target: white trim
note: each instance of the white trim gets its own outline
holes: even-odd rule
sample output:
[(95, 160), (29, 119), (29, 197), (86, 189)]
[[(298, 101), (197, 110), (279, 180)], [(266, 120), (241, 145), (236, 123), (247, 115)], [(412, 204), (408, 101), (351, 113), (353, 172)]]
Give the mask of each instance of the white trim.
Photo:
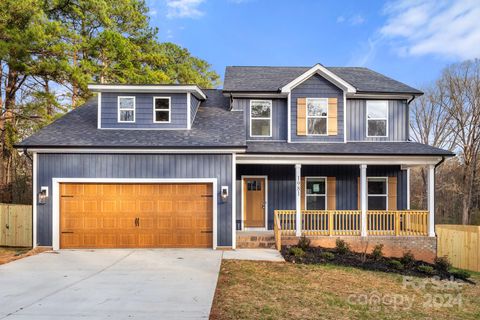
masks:
[(296, 193), (295, 192), (296, 199), (295, 216), (296, 226), (295, 235), (300, 238), (302, 229), (301, 220), (301, 169), (302, 165), (297, 163), (296, 165), (295, 163), (295, 171)]
[(212, 245), (215, 250), (217, 246), (217, 178), (193, 178), (177, 179), (163, 178), (159, 179), (155, 178), (94, 178), (52, 178), (52, 244), (53, 250), (58, 250), (60, 247), (60, 183), (133, 183), (137, 184), (148, 183), (212, 183), (213, 190), (213, 198), (212, 202), (213, 208), (213, 236)]
[(344, 90), (343, 95), (343, 127), (344, 143), (347, 143), (347, 111), (346, 107), (347, 103), (346, 94)]
[[(117, 122), (120, 123), (135, 123), (136, 117), (136, 97), (134, 96), (118, 96), (117, 99)], [(122, 99), (133, 99), (133, 108), (124, 109), (120, 109), (120, 100)], [(133, 120), (131, 121), (123, 121), (121, 120), (120, 111), (133, 111)]]
[(236, 198), (237, 194), (236, 193), (236, 154), (232, 152), (232, 180), (231, 178), (232, 184), (231, 198), (232, 212), (232, 249), (236, 249)]
[[(328, 98), (306, 98), (306, 115), (305, 119), (306, 133), (307, 136), (328, 136)], [(309, 116), (308, 113), (308, 108), (309, 100), (320, 100), (324, 102), (325, 102), (327, 110), (327, 115), (325, 116)], [(309, 133), (308, 120), (309, 118), (318, 119), (326, 119), (326, 130), (325, 134), (311, 134)]]
[[(159, 96), (154, 96), (153, 99), (153, 123), (160, 124), (167, 124), (171, 123), (171, 97)], [(157, 121), (156, 118), (156, 111), (161, 111), (165, 112), (168, 111), (168, 121)], [(168, 100), (168, 109), (157, 109), (156, 106), (156, 100), (159, 99)]]
[(101, 101), (102, 99), (101, 92), (98, 92), (97, 95), (97, 128), (100, 129), (101, 127), (102, 114), (101, 111)]
[(341, 89), (350, 93), (355, 93), (356, 91), (355, 87), (354, 87), (344, 80), (320, 64), (316, 64), (311, 68), (301, 75), (286, 85), (281, 88), (281, 93), (286, 93), (290, 92), (293, 88), (297, 86), (315, 74), (319, 74), (326, 79), (340, 87)]
[[(255, 100), (250, 100), (249, 103), (249, 115), (250, 129), (249, 131), (250, 137), (272, 137), (272, 128), (273, 108), (273, 101), (271, 100), (261, 100), (257, 99)], [(270, 115), (269, 118), (260, 117), (252, 118), (252, 103), (258, 103), (260, 102), (264, 103), (267, 102), (271, 105), (269, 107), (270, 111)], [(269, 135), (253, 135), (252, 132), (252, 120), (255, 120), (269, 120)]]
[(367, 179), (367, 165), (365, 164), (361, 164), (360, 167), (360, 199), (361, 221), (361, 236), (363, 237), (367, 236), (367, 203), (368, 199), (367, 194), (367, 186), (368, 188)]
[(291, 94), (289, 91), (287, 98), (287, 136), (287, 142), (290, 143), (291, 141)]
[(189, 92), (187, 92), (187, 129), (190, 130), (191, 128), (192, 121), (191, 116), (191, 93)]
[(418, 94), (391, 94), (375, 93), (371, 94), (353, 93), (355, 94), (348, 93), (347, 96), (350, 99), (368, 99), (377, 100), (375, 99), (382, 100), (408, 100), (412, 98), (412, 96), (421, 96)]
[(140, 149), (117, 148), (119, 149), (111, 148), (28, 148), (28, 150), (32, 152), (45, 153), (112, 153), (116, 154), (119, 153), (124, 154), (122, 153), (162, 154), (169, 153), (182, 154), (189, 153), (208, 154), (212, 153), (217, 154), (228, 154), (234, 152), (245, 152), (245, 148), (233, 149), (213, 149), (201, 148), (197, 149), (191, 148), (181, 149), (183, 148), (175, 149)]
[(411, 168), (407, 168), (406, 170), (407, 176), (407, 210), (410, 210), (410, 201), (411, 203), (410, 196), (410, 180)]
[[(371, 118), (369, 119), (368, 116), (369, 102), (373, 102), (372, 100), (367, 100), (366, 103), (366, 116), (365, 114), (366, 120), (366, 137), (369, 138), (384, 138), (388, 137), (389, 133), (389, 106), (389, 102), (386, 100), (378, 100), (374, 102), (384, 102), (386, 105), (385, 104), (386, 110), (386, 117), (384, 118)], [(369, 126), (369, 120), (382, 120), (386, 120), (386, 134), (381, 136), (379, 135), (370, 136), (368, 132)]]
[[(367, 204), (367, 210), (369, 210), (368, 205), (368, 198), (371, 197), (385, 197), (385, 201), (386, 205), (385, 207), (388, 212), (388, 190), (389, 178), (385, 176), (367, 176), (367, 186), (366, 190), (367, 196), (367, 201), (366, 206)], [(375, 180), (375, 179), (379, 180), (383, 180), (385, 181), (386, 193), (384, 194), (369, 194), (368, 191), (368, 184), (370, 180)]]
[(224, 92), (223, 95), (227, 97), (240, 98), (260, 98), (273, 99), (284, 98), (288, 95), (284, 93), (249, 93), (245, 92), (241, 93), (231, 92)]
[(328, 198), (327, 192), (328, 194), (327, 185), (327, 177), (323, 176), (305, 176), (304, 195), (304, 206), (305, 210), (308, 210), (307, 205), (307, 196), (308, 198), (307, 189), (307, 180), (310, 179), (324, 179), (325, 189), (325, 193), (322, 195), (309, 195), (312, 196), (324, 196), (325, 198), (325, 209), (323, 210), (328, 210), (327, 205), (327, 196)]
[(38, 207), (37, 198), (37, 190), (38, 176), (37, 178), (38, 170), (38, 158), (37, 153), (33, 152), (32, 174), (32, 183), (33, 195), (32, 218), (32, 244), (33, 248), (37, 247), (38, 243), (37, 238), (37, 209), (38, 211), (37, 205)]
[[(241, 231), (253, 231), (268, 230), (268, 175), (241, 175), (241, 196), (242, 200), (241, 205)], [(265, 204), (264, 212), (265, 220), (264, 222), (265, 224), (264, 228), (257, 227), (249, 228), (244, 226), (245, 214), (244, 209), (245, 211), (245, 202), (246, 200), (244, 196), (244, 179), (248, 179), (251, 178), (261, 178), (265, 179), (265, 186), (263, 190), (264, 194)]]
[(427, 186), (428, 190), (427, 194), (428, 196), (428, 207), (429, 215), (428, 222), (428, 236), (431, 237), (435, 237), (435, 185), (434, 187), (435, 181), (435, 165), (429, 165), (428, 172), (428, 182)]
[(194, 85), (119, 85), (97, 84), (89, 84), (88, 89), (93, 92), (125, 92), (148, 93), (158, 93), (163, 92), (167, 93), (180, 92), (190, 92), (202, 100), (204, 100), (207, 98), (205, 94), (198, 86)]

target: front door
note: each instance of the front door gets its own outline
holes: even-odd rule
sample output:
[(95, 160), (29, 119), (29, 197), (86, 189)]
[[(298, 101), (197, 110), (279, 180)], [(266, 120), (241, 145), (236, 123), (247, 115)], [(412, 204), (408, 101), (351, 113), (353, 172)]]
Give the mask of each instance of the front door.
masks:
[(248, 178), (244, 178), (243, 182), (244, 184), (243, 188), (244, 192), (244, 224), (245, 228), (265, 228), (265, 208), (266, 204), (265, 185), (266, 179), (262, 177), (250, 177)]

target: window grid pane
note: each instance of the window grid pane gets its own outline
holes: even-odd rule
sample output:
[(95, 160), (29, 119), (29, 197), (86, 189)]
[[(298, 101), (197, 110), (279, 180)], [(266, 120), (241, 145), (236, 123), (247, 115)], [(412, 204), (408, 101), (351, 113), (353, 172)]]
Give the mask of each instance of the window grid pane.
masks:
[(307, 133), (311, 135), (327, 135), (327, 128), (328, 106), (328, 100), (324, 98), (307, 98), (307, 113), (306, 117), (307, 121)]

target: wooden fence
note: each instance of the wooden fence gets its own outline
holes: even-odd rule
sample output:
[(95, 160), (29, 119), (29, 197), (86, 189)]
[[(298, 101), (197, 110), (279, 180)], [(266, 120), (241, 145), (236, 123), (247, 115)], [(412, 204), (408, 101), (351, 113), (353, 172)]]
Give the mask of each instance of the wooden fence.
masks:
[(23, 247), (32, 247), (32, 205), (2, 204), (0, 204), (0, 246)]
[(448, 225), (436, 225), (437, 243), (437, 257), (448, 256), (454, 267), (473, 271), (480, 272), (480, 226)]

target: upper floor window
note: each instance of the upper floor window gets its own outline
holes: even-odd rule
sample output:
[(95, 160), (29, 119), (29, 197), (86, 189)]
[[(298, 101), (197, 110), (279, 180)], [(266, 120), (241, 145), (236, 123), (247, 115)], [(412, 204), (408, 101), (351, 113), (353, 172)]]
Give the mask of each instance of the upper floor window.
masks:
[(118, 99), (118, 122), (135, 122), (135, 97), (119, 96)]
[(326, 178), (314, 177), (305, 177), (305, 188), (306, 190), (305, 195), (306, 197), (305, 202), (306, 200), (305, 206), (306, 210), (326, 210)]
[(272, 100), (250, 100), (250, 137), (272, 137)]
[(387, 185), (387, 177), (373, 177), (371, 178), (367, 178), (367, 182), (368, 186), (367, 185), (368, 195), (368, 210), (387, 210), (387, 202), (388, 198)]
[(171, 106), (171, 101), (170, 97), (155, 97), (153, 98), (154, 106), (154, 122), (157, 123), (169, 123), (170, 121)]
[(307, 128), (307, 135), (327, 135), (327, 129), (328, 107), (328, 98), (307, 98), (306, 100), (307, 110), (306, 114)]
[(367, 137), (388, 137), (388, 101), (367, 101)]

